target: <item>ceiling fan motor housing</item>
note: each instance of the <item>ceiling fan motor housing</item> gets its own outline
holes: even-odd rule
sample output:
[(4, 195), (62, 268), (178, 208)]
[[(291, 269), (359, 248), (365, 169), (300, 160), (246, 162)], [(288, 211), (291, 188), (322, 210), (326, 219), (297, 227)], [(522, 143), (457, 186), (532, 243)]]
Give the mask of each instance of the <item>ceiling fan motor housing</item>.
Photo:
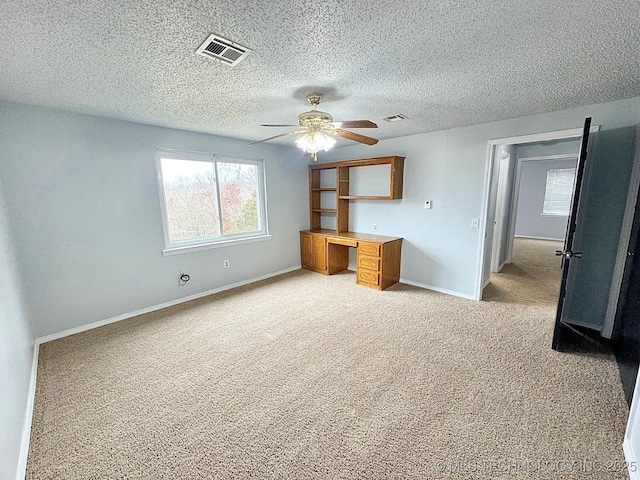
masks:
[(305, 128), (309, 128), (321, 126), (329, 126), (328, 124), (333, 123), (333, 117), (328, 113), (315, 110), (305, 112), (298, 115), (298, 121), (300, 125)]
[[(259, 143), (290, 135), (303, 134), (296, 142), (297, 145), (313, 155), (315, 160), (315, 153), (321, 149), (326, 151), (335, 144), (335, 140), (329, 137), (329, 135), (341, 137), (357, 142), (369, 145), (373, 145), (377, 143), (377, 139), (366, 136), (345, 130), (342, 128), (377, 128), (376, 124), (367, 120), (361, 120), (340, 122), (337, 124), (333, 124), (333, 117), (328, 113), (316, 110), (322, 98), (322, 94), (316, 93), (312, 93), (306, 96), (308, 101), (312, 106), (312, 110), (301, 113), (298, 117), (298, 122), (302, 130), (295, 130), (271, 137), (253, 143)], [(262, 125), (273, 127), (285, 127), (293, 125)]]

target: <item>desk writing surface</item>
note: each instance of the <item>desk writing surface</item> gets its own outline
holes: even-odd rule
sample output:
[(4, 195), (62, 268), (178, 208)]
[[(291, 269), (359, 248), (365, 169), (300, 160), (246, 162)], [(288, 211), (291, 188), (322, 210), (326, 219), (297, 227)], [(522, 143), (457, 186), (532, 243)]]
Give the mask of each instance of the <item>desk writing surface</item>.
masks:
[(341, 232), (337, 234), (335, 230), (325, 229), (316, 229), (312, 230), (306, 230), (302, 232), (321, 234), (337, 238), (341, 238), (378, 243), (386, 243), (403, 239), (400, 237), (385, 236), (381, 235), (352, 232)]

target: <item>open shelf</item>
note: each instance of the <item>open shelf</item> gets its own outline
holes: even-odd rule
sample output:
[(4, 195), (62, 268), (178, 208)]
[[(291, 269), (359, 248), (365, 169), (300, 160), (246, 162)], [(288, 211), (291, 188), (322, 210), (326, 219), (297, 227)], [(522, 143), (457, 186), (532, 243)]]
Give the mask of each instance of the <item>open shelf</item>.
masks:
[[(404, 157), (394, 156), (361, 159), (309, 165), (310, 229), (315, 230), (322, 228), (323, 214), (335, 214), (336, 231), (338, 233), (348, 231), (349, 223), (349, 206), (351, 200), (373, 200), (373, 201), (402, 199), (403, 187), (403, 177)], [(366, 167), (376, 165), (389, 165), (389, 176), (386, 182), (388, 186), (387, 195), (351, 195), (349, 190), (350, 184), (350, 169), (354, 167)], [(324, 192), (335, 192), (335, 208), (323, 208), (322, 199), (328, 200), (327, 196), (323, 196)], [(324, 185), (336, 185), (334, 186), (322, 186), (321, 172), (335, 171), (335, 183), (327, 181)], [(385, 189), (379, 192), (385, 194)]]
[(348, 195), (340, 195), (337, 199), (344, 200), (354, 199), (367, 200), (389, 200), (394, 199), (390, 196), (370, 196)]

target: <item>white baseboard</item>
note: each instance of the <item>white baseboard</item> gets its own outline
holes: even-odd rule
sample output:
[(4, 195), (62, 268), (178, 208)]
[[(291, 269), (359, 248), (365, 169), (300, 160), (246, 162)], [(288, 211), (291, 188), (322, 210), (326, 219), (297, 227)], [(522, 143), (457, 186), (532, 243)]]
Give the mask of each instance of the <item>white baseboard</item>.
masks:
[(635, 471), (628, 470), (630, 480), (640, 480), (640, 459), (636, 456), (632, 445), (628, 438), (625, 438), (623, 445), (623, 449), (626, 461), (629, 466), (633, 466), (635, 469)]
[(35, 340), (37, 345), (89, 330), (144, 314), (200, 298), (217, 293), (252, 283), (297, 270), (302, 266), (296, 266), (268, 274), (253, 278), (207, 291), (181, 298), (114, 317), (73, 328), (41, 337)]
[(421, 288), (458, 297), (467, 299), (471, 300), (475, 300), (474, 296), (455, 291), (445, 289), (437, 287), (432, 286), (418, 282), (412, 281), (404, 278), (400, 278), (400, 282), (403, 283)]
[(488, 279), (483, 282), (482, 289), (486, 288), (489, 284), (490, 282), (490, 278)]
[(540, 237), (536, 236), (518, 235), (514, 235), (514, 237), (519, 238), (531, 239), (542, 240), (555, 241), (559, 241), (563, 242), (565, 238), (560, 238)]
[(27, 464), (33, 414), (34, 408), (37, 376), (39, 349), (39, 344), (36, 340), (33, 349), (32, 365), (29, 386), (25, 416), (21, 442), (20, 454), (16, 476), (16, 480), (24, 480), (26, 475)]

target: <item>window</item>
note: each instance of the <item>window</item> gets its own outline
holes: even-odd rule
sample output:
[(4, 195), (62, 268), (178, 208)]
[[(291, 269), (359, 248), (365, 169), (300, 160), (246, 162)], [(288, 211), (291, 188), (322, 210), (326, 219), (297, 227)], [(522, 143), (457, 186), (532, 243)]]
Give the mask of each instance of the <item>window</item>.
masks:
[(212, 247), (234, 241), (267, 238), (265, 199), (264, 166), (262, 160), (244, 159), (207, 154), (156, 150), (156, 161), (160, 188), (166, 250), (165, 254), (175, 252)]
[(546, 185), (542, 215), (564, 216), (568, 216), (570, 211), (571, 202), (573, 194), (573, 190), (575, 174), (575, 168), (567, 169), (552, 169), (547, 172)]

